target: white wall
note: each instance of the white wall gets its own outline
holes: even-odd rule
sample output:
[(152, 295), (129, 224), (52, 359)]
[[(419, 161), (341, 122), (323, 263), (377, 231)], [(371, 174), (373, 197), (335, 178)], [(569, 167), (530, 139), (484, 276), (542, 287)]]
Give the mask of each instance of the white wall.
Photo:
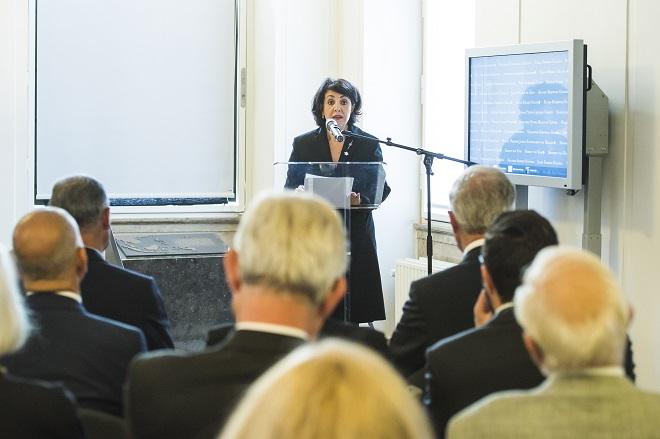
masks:
[(656, 252), (660, 245), (660, 185), (657, 177), (660, 173), (660, 107), (660, 90), (658, 84), (660, 68), (657, 19), (660, 15), (660, 4), (652, 0), (630, 0), (628, 10), (628, 52), (627, 91), (628, 107), (625, 120), (621, 121), (625, 135), (625, 156), (620, 158), (619, 166), (624, 177), (623, 192), (623, 202), (612, 208), (620, 210), (622, 218), (621, 234), (625, 238), (621, 244), (623, 285), (635, 309), (635, 319), (632, 330), (632, 335), (637, 347), (636, 357), (640, 367), (640, 384), (660, 391), (660, 320), (657, 315), (660, 308), (660, 295), (656, 286), (658, 282), (658, 262)]
[[(364, 0), (363, 80), (362, 91), (364, 102), (362, 125), (372, 134), (382, 139), (390, 136), (394, 142), (416, 147), (421, 146), (421, 64), (422, 57), (421, 34), (421, 3), (417, 1), (385, 0)], [(416, 244), (412, 224), (420, 221), (420, 159), (414, 153), (387, 146), (382, 146), (384, 160), (388, 163), (387, 180), (392, 189), (390, 196), (374, 214), (380, 266), (384, 292), (387, 320), (382, 329), (389, 335), (394, 329), (394, 280), (391, 274), (397, 259), (413, 256)]]
[[(603, 213), (603, 235), (602, 258), (618, 275), (629, 300), (637, 311), (631, 331), (639, 384), (643, 387), (660, 390), (660, 349), (656, 337), (660, 328), (656, 313), (660, 306), (660, 297), (652, 287), (655, 272), (653, 252), (660, 243), (657, 214), (660, 191), (654, 183), (654, 171), (658, 170), (657, 154), (658, 148), (656, 129), (659, 115), (654, 106), (660, 96), (654, 83), (658, 77), (657, 42), (659, 34), (655, 20), (660, 9), (654, 0), (585, 0), (578, 2), (570, 0), (545, 1), (541, 0), (477, 0), (477, 46), (562, 40), (580, 38), (588, 44), (588, 63), (593, 67), (594, 78), (609, 99), (610, 123), (610, 153), (604, 162)], [(583, 216), (583, 194), (571, 198), (561, 191), (536, 188), (530, 191), (530, 206), (549, 217), (558, 230), (561, 243), (580, 246)]]

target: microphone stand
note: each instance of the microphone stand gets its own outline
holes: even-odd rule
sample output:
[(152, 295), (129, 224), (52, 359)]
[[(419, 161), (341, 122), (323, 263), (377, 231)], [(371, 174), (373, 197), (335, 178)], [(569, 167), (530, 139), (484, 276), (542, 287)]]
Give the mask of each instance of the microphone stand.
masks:
[(428, 151), (421, 148), (415, 148), (408, 146), (395, 143), (389, 137), (384, 141), (380, 139), (362, 135), (348, 131), (341, 131), (345, 136), (368, 141), (375, 141), (382, 144), (414, 152), (418, 155), (424, 155), (423, 161), (426, 171), (427, 219), (427, 237), (426, 241), (427, 247), (427, 272), (429, 276), (432, 272), (432, 263), (433, 247), (431, 227), (431, 175), (433, 175), (432, 166), (434, 158), (441, 160), (447, 160), (463, 164), (469, 166), (476, 164), (475, 162), (456, 158), (439, 153)]

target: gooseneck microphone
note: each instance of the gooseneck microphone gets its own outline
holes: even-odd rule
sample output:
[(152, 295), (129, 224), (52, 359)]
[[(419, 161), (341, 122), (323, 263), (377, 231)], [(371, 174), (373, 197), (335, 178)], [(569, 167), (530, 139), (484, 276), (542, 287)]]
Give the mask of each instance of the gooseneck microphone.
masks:
[(337, 123), (334, 119), (328, 119), (326, 122), (326, 128), (336, 140), (338, 142), (343, 142), (345, 138), (342, 132)]

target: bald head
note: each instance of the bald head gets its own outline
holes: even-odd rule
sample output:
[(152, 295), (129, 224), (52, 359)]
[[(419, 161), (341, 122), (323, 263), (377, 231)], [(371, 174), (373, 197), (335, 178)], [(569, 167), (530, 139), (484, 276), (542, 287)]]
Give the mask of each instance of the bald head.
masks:
[(13, 247), (21, 274), (24, 282), (42, 282), (69, 281), (81, 276), (80, 271), (86, 267), (81, 267), (80, 254), (85, 252), (76, 221), (63, 209), (51, 207), (37, 209), (25, 215), (16, 225), (13, 236)]
[(553, 247), (541, 251), (526, 273), (522, 284), (516, 292), (515, 301), (516, 315), (526, 334), (536, 343), (543, 353), (543, 366), (550, 371), (573, 371), (589, 367), (621, 365), (623, 356), (628, 320), (628, 308), (612, 274), (594, 255), (580, 250), (561, 247)]

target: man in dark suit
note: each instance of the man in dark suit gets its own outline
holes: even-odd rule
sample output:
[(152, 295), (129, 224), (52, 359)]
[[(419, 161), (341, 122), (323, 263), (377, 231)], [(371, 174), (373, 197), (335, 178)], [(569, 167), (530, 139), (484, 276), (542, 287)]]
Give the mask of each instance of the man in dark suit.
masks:
[(505, 175), (494, 167), (474, 166), (467, 169), (454, 183), (450, 193), (451, 210), (449, 217), (458, 248), (463, 252), (463, 259), (458, 265), (413, 282), (411, 286), (408, 300), (404, 305), (402, 317), (395, 330), (390, 341), (390, 351), (396, 365), (412, 384), (422, 387), (426, 349), (438, 340), (473, 327), (473, 307), (481, 289), (481, 279), (478, 259), (486, 230), (498, 215), (511, 208), (515, 195), (515, 190)]
[(530, 358), (522, 341), (522, 330), (515, 319), (512, 302), (514, 293), (521, 282), (521, 270), (533, 260), (538, 251), (547, 246), (558, 244), (557, 236), (550, 223), (536, 212), (527, 210), (504, 212), (497, 218), (485, 235), (485, 242), (482, 248), (483, 262), (481, 269), (484, 287), (474, 308), (475, 321), (479, 326), (440, 341), (427, 350), (427, 383), (424, 402), (429, 408), (437, 435), (443, 438), (446, 425), (450, 417), (472, 403), (493, 392), (502, 390), (530, 388), (542, 383), (543, 377)]
[(153, 278), (109, 264), (103, 258), (101, 252), (107, 248), (109, 241), (110, 221), (109, 202), (103, 186), (93, 178), (86, 176), (72, 176), (59, 181), (54, 185), (51, 196), (50, 205), (65, 209), (74, 217), (78, 224), (86, 249), (88, 260), (88, 271), (81, 284), (83, 304), (89, 312), (138, 327), (146, 337), (148, 349), (172, 348), (173, 344), (169, 331), (170, 325), (159, 290)]
[(80, 295), (80, 282), (87, 269), (87, 257), (74, 219), (62, 209), (50, 207), (36, 210), (24, 216), (15, 227), (13, 238), (14, 249), (24, 286), (27, 292), (27, 301), (38, 330), (19, 351), (3, 358), (1, 362), (15, 376), (52, 381), (60, 381), (75, 395), (81, 407), (103, 411), (116, 415), (122, 415), (122, 389), (129, 363), (136, 354), (145, 350), (144, 336), (137, 328), (88, 313), (82, 305)]
[[(12, 376), (4, 367), (0, 366), (0, 429), (3, 438), (40, 439), (80, 439), (84, 437), (82, 426), (76, 413), (75, 400), (72, 394), (60, 385), (36, 380), (28, 380)], [(23, 303), (12, 258), (7, 250), (0, 244), (0, 357), (16, 351), (22, 347), (30, 335), (31, 327), (27, 310)]]
[(151, 353), (137, 359), (131, 366), (127, 390), (128, 421), (134, 438), (214, 438), (245, 389), (268, 368), (307, 339), (315, 338), (324, 321), (344, 295), (346, 288), (345, 272), (347, 264), (345, 231), (337, 212), (323, 200), (305, 193), (286, 193), (263, 197), (250, 207), (242, 217), (231, 249), (224, 258), (225, 273), (232, 292), (232, 303), (237, 329), (221, 343), (200, 353)]

